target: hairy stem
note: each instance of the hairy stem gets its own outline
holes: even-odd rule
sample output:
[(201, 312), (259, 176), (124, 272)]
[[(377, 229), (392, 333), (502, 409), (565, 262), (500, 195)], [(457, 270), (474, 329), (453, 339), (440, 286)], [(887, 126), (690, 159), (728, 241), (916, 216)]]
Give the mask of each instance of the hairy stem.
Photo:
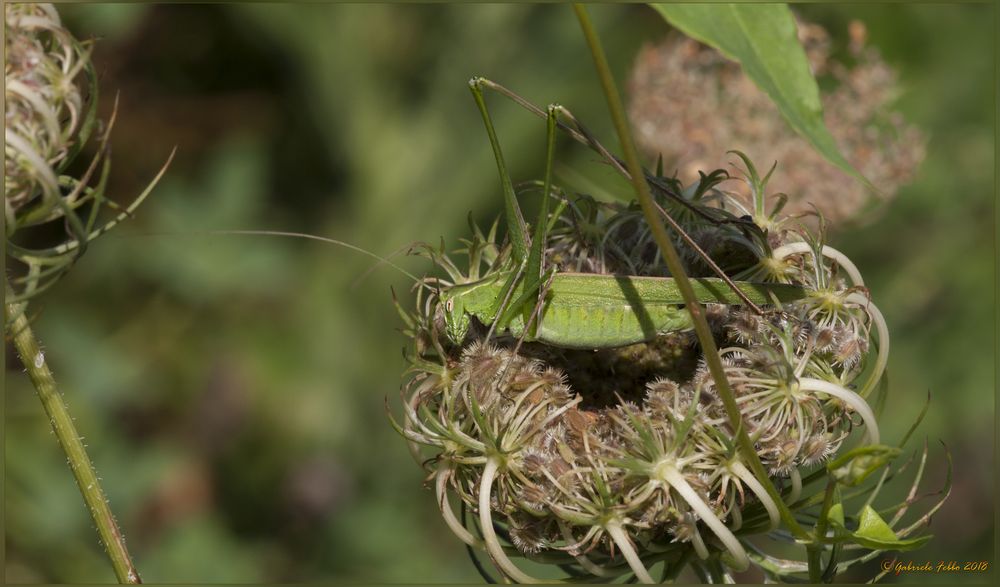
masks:
[[(5, 320), (17, 352), (41, 401), (58, 441), (64, 452), (81, 493), (98, 531), (100, 539), (111, 561), (118, 583), (141, 584), (141, 579), (128, 553), (123, 535), (116, 522), (85, 447), (59, 391), (26, 315), (24, 303), (5, 303)], [(8, 284), (5, 291), (8, 297), (13, 296), (13, 290)]]
[(691, 316), (705, 358), (732, 427), (735, 432), (740, 452), (773, 501), (778, 505), (782, 521), (797, 538), (808, 540), (810, 536), (795, 519), (771, 481), (742, 423), (742, 417), (727, 379), (711, 331), (678, 255), (659, 217), (635, 149), (621, 99), (599, 40), (585, 7), (574, 3), (574, 8), (593, 58), (622, 147), (624, 157), (643, 213), (671, 274), (675, 279)]

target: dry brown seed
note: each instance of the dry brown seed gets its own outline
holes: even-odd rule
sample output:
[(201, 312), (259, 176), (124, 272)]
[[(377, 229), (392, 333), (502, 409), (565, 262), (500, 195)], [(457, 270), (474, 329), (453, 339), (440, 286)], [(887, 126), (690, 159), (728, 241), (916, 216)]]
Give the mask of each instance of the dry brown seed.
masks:
[(563, 417), (569, 431), (574, 434), (579, 435), (583, 434), (596, 422), (596, 418), (593, 413), (572, 408), (566, 411)]

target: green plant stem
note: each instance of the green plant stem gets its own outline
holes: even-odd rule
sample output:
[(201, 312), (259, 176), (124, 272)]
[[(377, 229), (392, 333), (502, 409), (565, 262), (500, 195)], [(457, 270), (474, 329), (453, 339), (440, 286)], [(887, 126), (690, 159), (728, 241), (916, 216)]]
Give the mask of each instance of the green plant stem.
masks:
[[(133, 584), (142, 583), (139, 575), (127, 551), (123, 535), (117, 524), (81, 438), (77, 431), (27, 318), (25, 303), (5, 303), (5, 320), (17, 352), (39, 397), (60, 445), (65, 453), (70, 467), (114, 569), (118, 582)], [(11, 297), (14, 293), (9, 284), (5, 284), (6, 296)]]
[(830, 510), (833, 504), (836, 486), (836, 481), (830, 477), (825, 491), (823, 504), (814, 528), (814, 542), (807, 545), (807, 558), (810, 582), (819, 583), (822, 578), (822, 560), (823, 544), (826, 538)]
[(742, 422), (742, 417), (729, 384), (709, 327), (676, 250), (660, 220), (635, 149), (620, 96), (602, 47), (585, 7), (579, 4), (572, 4), (574, 8), (593, 58), (621, 144), (626, 165), (644, 215), (671, 274), (675, 279), (691, 316), (696, 334), (704, 353), (709, 369), (725, 407), (730, 424), (735, 432), (740, 452), (754, 474), (778, 508), (783, 522), (796, 537), (803, 540), (809, 540), (813, 537), (797, 522), (771, 481), (759, 458)]
[(806, 546), (807, 554), (808, 574), (810, 583), (817, 584), (821, 582), (822, 560), (822, 547), (818, 544), (809, 544)]

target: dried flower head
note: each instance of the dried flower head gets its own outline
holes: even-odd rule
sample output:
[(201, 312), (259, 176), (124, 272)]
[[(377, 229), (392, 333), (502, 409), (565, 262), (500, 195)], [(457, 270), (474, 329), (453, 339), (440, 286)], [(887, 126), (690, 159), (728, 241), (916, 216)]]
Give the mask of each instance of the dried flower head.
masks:
[[(6, 251), (15, 269), (9, 301), (23, 300), (44, 290), (55, 282), (85, 249), (88, 242), (111, 228), (134, 210), (150, 192), (169, 164), (125, 210), (119, 210), (110, 220), (99, 214), (104, 208), (117, 209), (104, 195), (109, 162), (107, 140), (115, 115), (98, 134), (95, 156), (78, 177), (67, 174), (67, 168), (100, 125), (96, 117), (97, 95), (96, 75), (90, 60), (90, 44), (79, 42), (62, 24), (54, 5), (47, 4), (5, 3), (5, 213)], [(41, 244), (22, 234), (33, 227), (55, 222), (62, 222), (67, 233), (61, 242)]]
[(81, 44), (63, 27), (54, 6), (50, 4), (25, 4), (5, 3), (5, 126), (5, 200), (8, 232), (15, 226), (14, 217), (18, 210), (38, 199), (46, 201), (51, 209), (60, 193), (57, 172), (66, 161), (71, 148), (77, 144), (76, 138), (84, 116), (85, 70), (89, 65), (89, 50)]
[[(465, 339), (459, 343), (442, 334), (440, 288), (474, 281), (504, 269), (510, 248), (473, 226), (473, 234), (455, 254), (427, 246), (419, 250), (447, 274), (425, 278), (414, 310), (404, 312), (412, 341), (410, 380), (403, 388), (404, 419), (396, 426), (431, 473), (443, 516), (457, 536), (470, 545), (486, 547), (501, 573), (520, 582), (533, 580), (511, 560), (506, 544), (524, 555), (540, 556), (581, 572), (610, 578), (629, 571), (646, 579), (644, 560), (692, 548), (702, 559), (721, 549), (736, 569), (750, 563), (737, 529), (748, 526), (766, 531), (779, 525), (777, 507), (736, 450), (729, 418), (699, 349), (688, 331), (671, 332), (627, 347), (574, 350), (518, 339), (473, 320)], [(733, 279), (792, 283), (810, 291), (804, 299), (764, 308), (762, 316), (734, 306), (708, 307), (724, 368), (758, 455), (775, 481), (801, 485), (801, 469), (822, 465), (859, 428), (869, 443), (878, 443), (878, 425), (866, 400), (884, 370), (888, 339), (882, 316), (868, 298), (859, 273), (850, 260), (804, 228), (794, 229), (762, 204), (766, 188), (749, 159), (744, 159), (755, 203), (751, 206), (716, 187), (725, 174), (712, 172), (688, 187), (671, 178), (660, 178), (688, 200), (688, 207), (658, 194), (659, 201)], [(545, 245), (546, 259), (565, 271), (656, 276), (669, 275), (637, 206), (603, 204), (585, 196), (568, 196)], [(709, 270), (689, 242), (677, 240), (692, 275), (705, 275)], [(479, 518), (472, 527), (456, 517), (451, 498), (459, 500)], [(767, 215), (753, 220), (769, 229), (750, 230), (736, 222), (752, 209)]]

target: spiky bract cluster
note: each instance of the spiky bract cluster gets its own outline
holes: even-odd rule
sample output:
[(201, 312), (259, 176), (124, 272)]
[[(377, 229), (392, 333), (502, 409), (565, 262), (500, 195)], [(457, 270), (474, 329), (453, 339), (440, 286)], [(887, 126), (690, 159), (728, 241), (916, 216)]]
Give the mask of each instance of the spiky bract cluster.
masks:
[[(733, 430), (691, 332), (675, 332), (629, 347), (579, 351), (514, 340), (481, 324), (459, 345), (446, 338), (437, 290), (474, 281), (509, 265), (510, 248), (497, 241), (497, 224), (487, 235), (476, 227), (458, 254), (469, 259), (464, 270), (444, 249), (425, 245), (420, 251), (443, 269), (447, 276), (426, 278), (418, 289), (416, 311), (400, 311), (414, 344), (410, 355), (411, 377), (403, 389), (404, 416), (399, 428), (417, 459), (428, 468), (444, 518), (458, 537), (471, 545), (485, 547), (499, 570), (516, 581), (533, 581), (508, 558), (511, 553), (566, 566), (571, 572), (602, 577), (633, 573), (645, 581), (648, 567), (659, 560), (675, 561), (691, 548), (702, 559), (720, 551), (734, 568), (745, 568), (749, 559), (740, 536), (771, 530), (778, 524), (778, 509), (735, 449)], [(717, 186), (727, 175), (717, 171), (685, 189), (674, 178), (655, 178), (657, 200), (728, 275), (736, 279), (797, 284), (808, 287), (809, 297), (780, 307), (766, 306), (761, 316), (739, 306), (709, 305), (706, 310), (746, 427), (771, 477), (793, 494), (800, 485), (800, 470), (825, 462), (860, 424), (868, 442), (878, 442), (878, 428), (866, 400), (881, 376), (888, 340), (882, 317), (868, 299), (857, 269), (841, 254), (804, 231), (793, 230), (763, 203), (766, 182), (746, 160), (754, 207), (750, 210)], [(560, 196), (545, 249), (546, 264), (562, 271), (663, 276), (666, 272), (638, 207), (600, 203), (586, 196)], [(710, 269), (690, 243), (677, 241), (691, 275), (710, 275)], [(449, 495), (478, 514), (478, 525), (457, 519)], [(666, 197), (667, 191), (678, 193), (685, 202)]]
[[(68, 168), (99, 126), (96, 115), (97, 97), (97, 76), (90, 60), (90, 44), (78, 42), (64, 26), (54, 6), (50, 4), (5, 3), (5, 211), (6, 251), (17, 273), (10, 281), (9, 301), (19, 301), (41, 292), (54, 283), (84, 250), (88, 242), (114, 226), (138, 206), (159, 179), (155, 178), (128, 208), (109, 220), (101, 217), (103, 209), (118, 207), (104, 197), (104, 188), (110, 168), (107, 153), (107, 137), (113, 124), (114, 115), (99, 135), (93, 159), (75, 175), (68, 174)], [(31, 229), (51, 223), (63, 223), (66, 233), (54, 244), (48, 232)]]

